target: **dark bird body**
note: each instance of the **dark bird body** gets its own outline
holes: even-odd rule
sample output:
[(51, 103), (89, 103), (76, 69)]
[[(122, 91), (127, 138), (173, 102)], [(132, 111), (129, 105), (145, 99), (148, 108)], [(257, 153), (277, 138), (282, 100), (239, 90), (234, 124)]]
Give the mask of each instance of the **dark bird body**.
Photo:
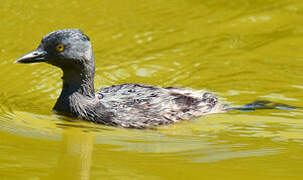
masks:
[(61, 68), (63, 72), (63, 86), (62, 91), (53, 109), (62, 114), (97, 123), (115, 126), (137, 128), (144, 128), (150, 126), (166, 125), (200, 116), (204, 114), (222, 112), (228, 107), (220, 103), (217, 100), (211, 93), (200, 90), (198, 91), (185, 88), (171, 87), (163, 88), (146, 85), (136, 84), (129, 84), (115, 85), (101, 89), (95, 93), (94, 88), (94, 81), (95, 65), (93, 52), (89, 38), (79, 30), (75, 29), (65, 29), (52, 32), (43, 37), (41, 43), (37, 49), (19, 58), (16, 62), (21, 63), (26, 63), (45, 62)]

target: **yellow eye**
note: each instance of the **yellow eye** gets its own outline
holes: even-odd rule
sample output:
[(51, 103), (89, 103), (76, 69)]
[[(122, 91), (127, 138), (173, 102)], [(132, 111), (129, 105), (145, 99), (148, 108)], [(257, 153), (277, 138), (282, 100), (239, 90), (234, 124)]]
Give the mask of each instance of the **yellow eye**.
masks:
[(62, 52), (64, 49), (64, 45), (62, 44), (58, 44), (56, 47), (56, 51), (58, 52)]

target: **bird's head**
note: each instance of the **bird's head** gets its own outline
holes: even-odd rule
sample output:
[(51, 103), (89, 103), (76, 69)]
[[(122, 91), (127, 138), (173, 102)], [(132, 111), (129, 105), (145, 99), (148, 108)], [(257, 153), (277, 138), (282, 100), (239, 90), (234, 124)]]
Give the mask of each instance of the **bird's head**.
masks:
[(43, 37), (41, 42), (37, 49), (17, 59), (15, 63), (30, 63), (45, 62), (61, 68), (64, 71), (70, 71), (68, 70), (76, 71), (80, 71), (87, 68), (89, 69), (94, 68), (94, 59), (91, 44), (89, 39), (81, 30), (75, 29), (62, 29), (64, 30), (59, 30), (52, 32), (48, 34)]

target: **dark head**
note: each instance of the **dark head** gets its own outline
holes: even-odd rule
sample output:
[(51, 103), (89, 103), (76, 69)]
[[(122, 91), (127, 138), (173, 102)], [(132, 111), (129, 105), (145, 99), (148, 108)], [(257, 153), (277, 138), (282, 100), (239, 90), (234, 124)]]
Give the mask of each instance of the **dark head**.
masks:
[(17, 59), (16, 63), (30, 63), (45, 62), (61, 68), (63, 71), (65, 76), (71, 73), (74, 74), (74, 73), (78, 74), (84, 71), (94, 72), (94, 59), (91, 44), (89, 38), (81, 31), (77, 29), (65, 29), (52, 32), (44, 36), (40, 44), (37, 49)]
[(52, 32), (44, 36), (40, 44), (37, 49), (17, 59), (16, 63), (30, 63), (45, 62), (58, 67), (62, 69), (63, 73), (63, 88), (60, 96), (54, 108), (57, 110), (66, 111), (62, 109), (69, 107), (70, 103), (67, 99), (76, 92), (81, 95), (88, 97), (94, 97), (94, 71), (95, 73), (94, 56), (92, 50), (91, 44), (89, 38), (81, 31), (77, 29), (65, 29)]

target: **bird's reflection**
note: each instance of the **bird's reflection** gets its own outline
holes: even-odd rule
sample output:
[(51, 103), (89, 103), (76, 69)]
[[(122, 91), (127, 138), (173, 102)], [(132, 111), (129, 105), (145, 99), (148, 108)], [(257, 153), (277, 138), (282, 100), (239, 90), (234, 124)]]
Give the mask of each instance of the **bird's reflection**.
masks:
[(90, 169), (92, 160), (92, 156), (94, 141), (94, 134), (89, 132), (85, 132), (80, 128), (67, 128), (63, 130), (62, 139), (62, 151), (59, 156), (57, 164), (49, 178), (52, 179), (58, 178), (63, 179), (84, 180), (88, 180), (90, 176)]

